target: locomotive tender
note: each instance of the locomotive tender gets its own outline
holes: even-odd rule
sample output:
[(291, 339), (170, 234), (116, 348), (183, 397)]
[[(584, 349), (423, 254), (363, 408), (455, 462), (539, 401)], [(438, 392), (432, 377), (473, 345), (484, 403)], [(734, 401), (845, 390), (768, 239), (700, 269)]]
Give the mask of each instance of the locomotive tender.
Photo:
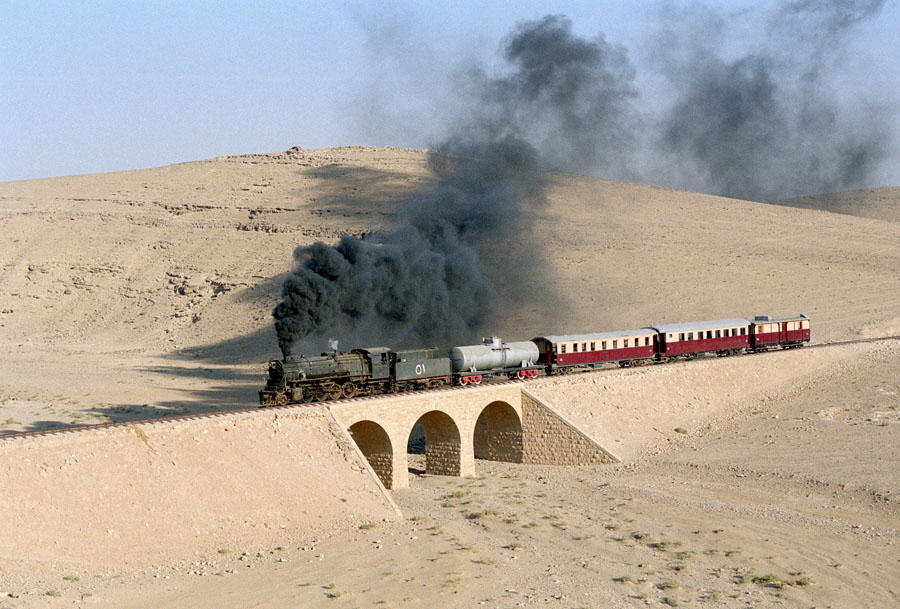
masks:
[(640, 329), (609, 332), (536, 337), (531, 341), (505, 343), (496, 337), (486, 338), (481, 345), (453, 347), (446, 358), (437, 348), (402, 350), (395, 351), (384, 347), (357, 349), (348, 352), (330, 351), (317, 356), (291, 355), (282, 360), (270, 360), (266, 386), (258, 392), (261, 406), (280, 405), (290, 402), (309, 402), (441, 387), (449, 384), (476, 385), (487, 379), (524, 379), (596, 368), (609, 364), (628, 366), (656, 363), (708, 354), (723, 356), (781, 348), (801, 347), (810, 341), (810, 322), (806, 315), (776, 319), (769, 316), (758, 316), (751, 320), (741, 318), (648, 326)]

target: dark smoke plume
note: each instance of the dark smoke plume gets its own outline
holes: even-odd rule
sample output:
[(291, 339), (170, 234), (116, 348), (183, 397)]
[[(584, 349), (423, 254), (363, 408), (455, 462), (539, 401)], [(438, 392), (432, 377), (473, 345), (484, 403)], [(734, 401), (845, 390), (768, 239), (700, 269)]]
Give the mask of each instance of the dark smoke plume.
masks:
[[(283, 301), (274, 309), (275, 325), (283, 354), (291, 353), (294, 342), (309, 336), (337, 335), (346, 344), (385, 344), (396, 347), (431, 345), (448, 346), (461, 339), (471, 341), (471, 334), (493, 319), (503, 288), (518, 289), (508, 285), (511, 275), (503, 276), (501, 255), (515, 234), (528, 237), (527, 210), (542, 203), (542, 181), (533, 149), (520, 141), (508, 139), (458, 151), (458, 155), (433, 153), (428, 163), (439, 178), (436, 188), (428, 194), (410, 198), (405, 204), (406, 225), (394, 232), (361, 239), (345, 235), (336, 247), (322, 243), (299, 247), (294, 254), (297, 266), (283, 284)], [(518, 261), (507, 260), (510, 271)]]
[(719, 50), (728, 21), (709, 9), (695, 6), (681, 12), (670, 9), (665, 20), (671, 25), (656, 50), (678, 97), (662, 120), (658, 141), (668, 164), (681, 174), (682, 187), (751, 200), (769, 200), (864, 186), (887, 155), (890, 133), (886, 111), (864, 101), (848, 109), (829, 86), (825, 75), (839, 67), (847, 40), (855, 27), (878, 14), (884, 1), (806, 0), (785, 3), (767, 23), (767, 36), (760, 49), (726, 61)]
[(609, 44), (601, 34), (591, 41), (572, 36), (570, 20), (560, 16), (548, 16), (538, 21), (521, 24), (507, 39), (503, 58), (516, 69), (507, 77), (484, 81), (483, 100), (508, 124), (515, 125), (522, 136), (540, 150), (547, 166), (568, 171), (625, 171), (625, 162), (634, 144), (635, 119), (633, 105), (637, 92), (634, 86), (635, 70), (622, 46)]
[(287, 356), (297, 343), (336, 335), (345, 344), (386, 344), (392, 347), (465, 344), (496, 325), (499, 312), (526, 305), (541, 306), (537, 295), (551, 291), (552, 280), (543, 270), (542, 253), (534, 249), (534, 215), (545, 202), (543, 166), (571, 167), (573, 163), (619, 163), (613, 149), (627, 145), (628, 133), (624, 128), (634, 72), (621, 48), (609, 46), (602, 38), (591, 41), (573, 37), (568, 19), (550, 16), (539, 21), (521, 23), (506, 40), (503, 52), (510, 73), (490, 78), (480, 69), (469, 70), (468, 103), (460, 114), (463, 118), (428, 161), (437, 183), (431, 191), (414, 195), (405, 202), (401, 229), (360, 240), (346, 235), (336, 246), (319, 243), (295, 250), (296, 267), (283, 284), (283, 300), (273, 312), (281, 350)]

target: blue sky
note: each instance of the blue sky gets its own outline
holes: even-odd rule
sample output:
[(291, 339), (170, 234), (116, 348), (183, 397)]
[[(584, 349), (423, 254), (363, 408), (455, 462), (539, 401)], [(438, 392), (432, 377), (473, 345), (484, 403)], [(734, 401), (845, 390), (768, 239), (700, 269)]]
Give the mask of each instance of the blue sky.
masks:
[[(554, 13), (569, 16), (573, 35), (623, 45), (636, 70), (635, 86), (640, 92), (640, 113), (650, 115), (677, 101), (678, 88), (652, 68), (660, 35), (667, 26), (664, 10), (688, 10), (697, 3), (536, 1), (502, 2), (247, 2), (0, 1), (0, 181), (144, 168), (223, 155), (360, 144), (428, 147), (446, 137), (460, 80), (473, 65), (490, 73), (505, 70), (498, 50), (516, 23)], [(864, 95), (867, 103), (895, 106), (900, 93), (900, 14), (896, 2), (888, 2), (844, 39), (845, 57), (829, 59), (829, 87), (841, 106), (852, 107)], [(767, 16), (783, 2), (711, 2), (703, 5), (730, 24), (715, 50), (726, 60), (762, 47)], [(891, 137), (886, 156), (864, 185), (900, 185), (897, 144)], [(689, 178), (673, 179), (675, 186), (690, 186)], [(893, 129), (896, 115), (891, 114), (886, 123)]]

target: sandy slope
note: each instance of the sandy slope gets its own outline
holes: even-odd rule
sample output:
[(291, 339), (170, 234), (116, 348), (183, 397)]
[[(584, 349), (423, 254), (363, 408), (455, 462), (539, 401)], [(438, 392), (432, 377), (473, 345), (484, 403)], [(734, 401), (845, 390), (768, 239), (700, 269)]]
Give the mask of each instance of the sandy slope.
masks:
[[(896, 426), (900, 404), (897, 344), (881, 343), (594, 374), (535, 385), (547, 400), (602, 439), (626, 461), (618, 467), (532, 468), (480, 462), (476, 480), (416, 476), (410, 489), (393, 494), (409, 521), (331, 535), (315, 545), (280, 545), (261, 552), (249, 546), (144, 573), (124, 570), (118, 578), (88, 561), (68, 576), (48, 565), (6, 565), (0, 607), (60, 606), (83, 600), (84, 606), (287, 607), (425, 606), (440, 598), (443, 606), (640, 606), (650, 603), (711, 600), (725, 606), (897, 606), (900, 569)], [(392, 225), (396, 197), (430, 181), (420, 150), (346, 148), (217, 159), (142, 171), (0, 184), (0, 432), (252, 405), (268, 358), (278, 355), (269, 314), (296, 245)], [(900, 333), (900, 209), (895, 188), (874, 191), (879, 213), (831, 213), (853, 209), (854, 193), (803, 202), (806, 208), (770, 205), (557, 174), (539, 219), (538, 249), (546, 253), (551, 272), (534, 286), (558, 302), (552, 315), (539, 307), (514, 307), (497, 333), (508, 338), (642, 326), (650, 322), (804, 312), (812, 317), (815, 342)], [(753, 576), (772, 573), (781, 578), (753, 582)], [(604, 390), (614, 376), (617, 394)]]

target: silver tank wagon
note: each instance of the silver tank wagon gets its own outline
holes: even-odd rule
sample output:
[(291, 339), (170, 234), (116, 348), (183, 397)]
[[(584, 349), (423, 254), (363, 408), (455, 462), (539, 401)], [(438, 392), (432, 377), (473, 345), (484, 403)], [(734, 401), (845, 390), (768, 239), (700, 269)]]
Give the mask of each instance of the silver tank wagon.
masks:
[(539, 350), (535, 343), (528, 341), (505, 343), (497, 337), (485, 338), (483, 344), (478, 345), (455, 347), (449, 351), (454, 373), (475, 372), (483, 372), (502, 369), (514, 369), (534, 367), (539, 357)]

